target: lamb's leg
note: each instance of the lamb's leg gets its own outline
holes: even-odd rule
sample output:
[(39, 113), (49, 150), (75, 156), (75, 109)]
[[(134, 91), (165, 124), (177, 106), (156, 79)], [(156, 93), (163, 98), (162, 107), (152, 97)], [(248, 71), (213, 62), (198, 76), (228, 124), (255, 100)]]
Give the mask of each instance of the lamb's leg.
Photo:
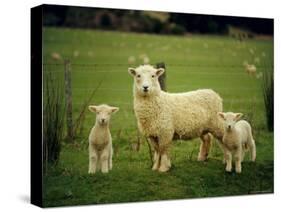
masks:
[(93, 149), (90, 149), (89, 152), (89, 168), (88, 173), (90, 174), (94, 174), (96, 171), (97, 167), (98, 157), (97, 152), (90, 146), (88, 147)]
[(235, 169), (236, 173), (241, 173), (242, 170), (241, 163), (242, 150), (243, 152), (242, 147), (238, 147), (238, 148), (234, 154), (235, 162)]
[(226, 150), (225, 151), (226, 155), (225, 153), (226, 165), (226, 169), (224, 169), (228, 172), (231, 172), (232, 168), (232, 155), (230, 151)]
[(245, 161), (244, 160), (245, 154), (246, 149), (242, 148), (241, 155), (241, 162)]
[(211, 145), (211, 138), (212, 138), (210, 134), (208, 133), (206, 134), (205, 134), (201, 136), (200, 135), (201, 141), (200, 150), (198, 156), (198, 161), (205, 161), (207, 159)]
[(255, 142), (252, 138), (250, 146), (251, 160), (252, 161), (254, 162), (256, 159), (256, 147)]
[(109, 162), (109, 170), (112, 170), (112, 160), (113, 154), (113, 150), (112, 145), (110, 149)]
[(101, 172), (104, 173), (108, 173), (109, 169), (109, 159), (110, 161), (109, 156), (110, 156), (109, 153), (108, 149), (106, 147), (105, 150), (102, 151), (100, 159), (101, 163)]

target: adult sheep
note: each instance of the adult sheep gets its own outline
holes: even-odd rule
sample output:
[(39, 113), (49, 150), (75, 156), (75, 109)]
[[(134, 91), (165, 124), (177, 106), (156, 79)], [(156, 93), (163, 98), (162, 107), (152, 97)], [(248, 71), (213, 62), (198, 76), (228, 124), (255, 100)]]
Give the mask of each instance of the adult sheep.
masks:
[(197, 90), (184, 93), (170, 93), (162, 91), (159, 84), (158, 79), (165, 71), (162, 67), (157, 69), (150, 65), (142, 65), (136, 68), (129, 68), (128, 71), (134, 78), (134, 111), (137, 119), (139, 131), (148, 138), (154, 149), (153, 165), (152, 169), (162, 172), (166, 172), (170, 169), (171, 165), (169, 154), (170, 147), (173, 140), (178, 139), (187, 140), (199, 137), (202, 139), (198, 160), (203, 161), (207, 159), (210, 146), (211, 138), (210, 133), (220, 140), (223, 138), (223, 125), (217, 114), (222, 111), (222, 100), (219, 95), (212, 90), (208, 89)]

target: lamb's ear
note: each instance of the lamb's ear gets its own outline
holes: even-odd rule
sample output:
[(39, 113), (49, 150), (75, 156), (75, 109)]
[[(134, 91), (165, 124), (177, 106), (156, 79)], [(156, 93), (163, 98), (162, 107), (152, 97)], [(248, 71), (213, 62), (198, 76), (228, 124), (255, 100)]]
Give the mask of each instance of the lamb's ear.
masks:
[(136, 72), (134, 68), (128, 68), (128, 73), (133, 76), (137, 75), (136, 74)]
[(111, 113), (115, 113), (120, 110), (119, 109), (118, 107), (117, 107), (111, 107)]
[(243, 115), (242, 113), (236, 113), (235, 118), (236, 121), (240, 120)]
[(163, 68), (160, 68), (156, 69), (156, 74), (158, 77), (162, 75), (165, 71), (165, 69)]
[(223, 119), (225, 119), (225, 117), (223, 112), (218, 112), (217, 115)]
[(96, 106), (92, 105), (91, 105), (87, 108), (92, 112), (96, 112), (97, 110)]

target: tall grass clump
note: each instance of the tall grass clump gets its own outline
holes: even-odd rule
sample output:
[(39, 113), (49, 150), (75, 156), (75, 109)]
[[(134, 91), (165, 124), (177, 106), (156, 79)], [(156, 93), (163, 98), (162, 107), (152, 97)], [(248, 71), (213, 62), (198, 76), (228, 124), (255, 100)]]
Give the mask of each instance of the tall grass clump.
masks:
[(83, 133), (85, 117), (86, 110), (88, 107), (94, 96), (102, 84), (103, 80), (102, 79), (92, 91), (90, 95), (84, 102), (81, 108), (81, 110), (74, 124), (73, 134), (75, 138), (82, 134)]
[(44, 97), (43, 104), (43, 155), (44, 165), (46, 169), (48, 165), (53, 165), (57, 164), (60, 155), (61, 147), (61, 142), (63, 138), (64, 126), (64, 121), (65, 107), (63, 99), (63, 90), (59, 83), (60, 82), (55, 81), (51, 73), (44, 74), (44, 88), (43, 93)]
[(264, 102), (266, 115), (267, 125), (269, 131), (273, 131), (274, 129), (274, 77), (273, 72), (274, 71), (270, 70), (265, 72), (264, 71), (262, 84), (263, 96)]

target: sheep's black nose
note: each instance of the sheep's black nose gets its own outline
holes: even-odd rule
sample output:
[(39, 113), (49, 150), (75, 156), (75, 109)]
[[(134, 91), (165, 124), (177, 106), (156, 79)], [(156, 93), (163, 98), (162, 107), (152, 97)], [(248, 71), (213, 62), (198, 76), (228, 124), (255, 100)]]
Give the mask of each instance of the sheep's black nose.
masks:
[(101, 119), (102, 123), (106, 122), (105, 121), (105, 119)]
[(148, 90), (148, 86), (143, 86), (144, 91), (147, 91)]
[(231, 125), (228, 125), (228, 129), (231, 129)]

